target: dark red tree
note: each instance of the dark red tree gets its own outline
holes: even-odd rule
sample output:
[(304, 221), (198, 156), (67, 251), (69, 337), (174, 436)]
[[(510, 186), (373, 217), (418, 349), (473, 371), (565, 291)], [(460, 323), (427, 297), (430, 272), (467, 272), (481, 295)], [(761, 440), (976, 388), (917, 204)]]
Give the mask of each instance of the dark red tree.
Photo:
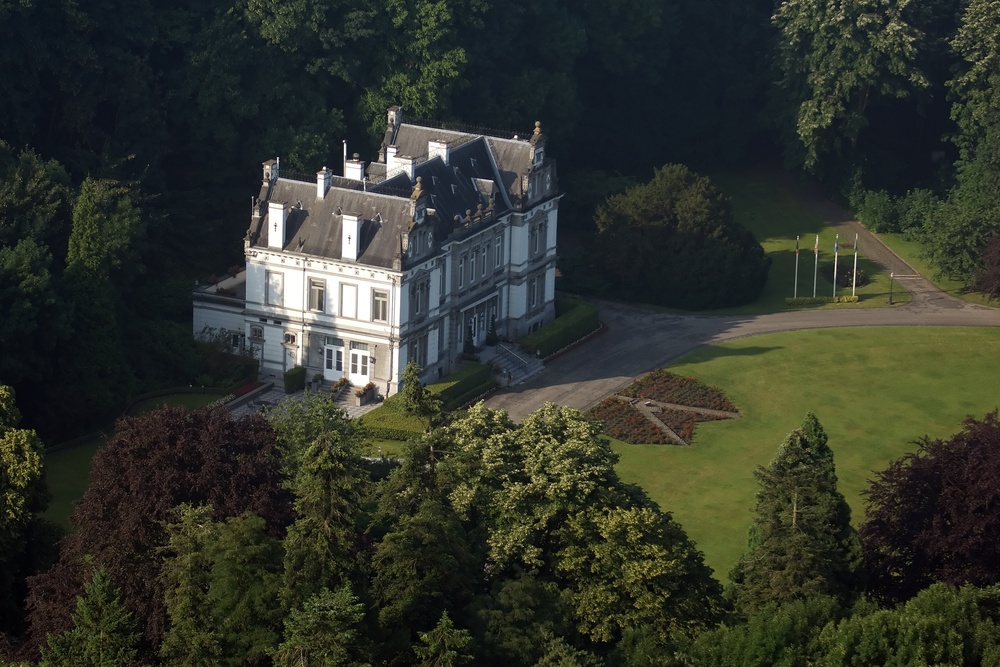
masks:
[(1000, 471), (1000, 420), (996, 410), (980, 420), (967, 417), (963, 430), (947, 440), (921, 440), (919, 450), (895, 461), (872, 482), (867, 494), (866, 520), (860, 530), (866, 564), (870, 573), (869, 587), (882, 600), (894, 602), (908, 600), (934, 581), (982, 586), (1000, 582)]
[(234, 420), (225, 409), (203, 410), (191, 413), (183, 408), (163, 408), (142, 416), (121, 418), (111, 439), (94, 457), (88, 490), (77, 505), (71, 520), (75, 531), (61, 544), (60, 561), (49, 571), (30, 579), (28, 604), (32, 647), (36, 649), (48, 635), (68, 629), (76, 599), (93, 565), (104, 565), (121, 589), (124, 603), (142, 623), (147, 647), (158, 645), (164, 632), (166, 620), (160, 576), (161, 548), (168, 542), (164, 524), (176, 519), (172, 510), (182, 502), (211, 504), (217, 520), (251, 512), (264, 518), (275, 537), (281, 537), (291, 521), (290, 493), (283, 488), (274, 432), (264, 418), (256, 415)]
[(1000, 298), (1000, 235), (992, 237), (983, 248), (983, 270), (977, 273), (973, 282), (972, 288), (987, 295), (991, 300)]

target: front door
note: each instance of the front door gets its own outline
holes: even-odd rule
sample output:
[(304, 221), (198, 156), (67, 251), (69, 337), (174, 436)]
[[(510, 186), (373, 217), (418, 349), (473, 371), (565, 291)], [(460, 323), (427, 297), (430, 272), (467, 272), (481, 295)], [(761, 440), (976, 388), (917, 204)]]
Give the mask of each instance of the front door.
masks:
[(367, 350), (351, 350), (350, 355), (350, 366), (348, 378), (352, 385), (363, 386), (369, 382), (369, 356)]
[(336, 346), (326, 345), (324, 351), (324, 380), (334, 382), (340, 380), (344, 374), (344, 347)]

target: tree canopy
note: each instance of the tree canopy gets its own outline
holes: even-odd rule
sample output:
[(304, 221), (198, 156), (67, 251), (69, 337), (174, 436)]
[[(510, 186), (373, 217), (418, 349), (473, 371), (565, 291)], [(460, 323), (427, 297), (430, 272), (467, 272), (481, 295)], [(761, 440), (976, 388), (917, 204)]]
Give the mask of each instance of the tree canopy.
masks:
[(758, 613), (766, 607), (817, 596), (828, 596), (845, 603), (850, 601), (860, 588), (859, 572), (861, 556), (859, 539), (850, 523), (850, 509), (838, 489), (832, 450), (828, 447), (826, 434), (816, 417), (810, 412), (800, 427), (788, 435), (775, 458), (767, 467), (759, 467), (755, 474), (760, 487), (757, 495), (753, 521), (749, 533), (747, 551), (731, 572), (735, 605), (738, 611), (748, 616)]
[(1000, 495), (995, 482), (1000, 471), (1000, 419), (995, 411), (980, 419), (967, 418), (962, 430), (948, 439), (925, 439), (919, 442), (919, 449), (893, 462), (873, 480), (867, 493), (866, 520), (859, 530), (863, 540), (865, 563), (871, 574), (870, 588), (881, 599), (892, 601), (908, 600), (936, 580), (959, 586), (965, 583), (984, 586), (1000, 582), (1000, 546), (992, 537), (1000, 527), (1000, 515), (995, 511)]

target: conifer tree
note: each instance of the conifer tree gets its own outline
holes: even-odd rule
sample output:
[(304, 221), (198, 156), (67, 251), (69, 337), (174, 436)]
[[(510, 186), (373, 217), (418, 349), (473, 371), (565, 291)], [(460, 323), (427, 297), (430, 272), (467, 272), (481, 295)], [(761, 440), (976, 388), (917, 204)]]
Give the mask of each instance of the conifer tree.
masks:
[(759, 467), (755, 474), (760, 486), (757, 496), (754, 521), (749, 532), (748, 549), (730, 574), (733, 585), (732, 592), (737, 610), (749, 616), (772, 604), (776, 605), (817, 595), (827, 595), (846, 602), (857, 588), (860, 565), (860, 542), (850, 523), (850, 509), (838, 489), (832, 450), (828, 447), (826, 434), (815, 415), (809, 412), (802, 426), (789, 435), (768, 467)]
[(100, 568), (95, 571), (82, 596), (78, 597), (71, 630), (49, 637), (48, 646), (43, 649), (39, 667), (114, 667), (131, 664), (137, 654), (137, 646), (140, 635), (135, 618), (122, 604), (118, 590), (106, 569)]

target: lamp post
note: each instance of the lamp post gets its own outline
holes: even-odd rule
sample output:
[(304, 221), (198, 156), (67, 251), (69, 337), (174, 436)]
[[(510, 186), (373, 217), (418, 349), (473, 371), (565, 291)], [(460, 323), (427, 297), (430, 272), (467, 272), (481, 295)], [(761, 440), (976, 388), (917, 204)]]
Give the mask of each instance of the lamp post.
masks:
[(890, 271), (890, 280), (889, 301), (889, 305), (893, 305), (893, 285), (894, 273)]

